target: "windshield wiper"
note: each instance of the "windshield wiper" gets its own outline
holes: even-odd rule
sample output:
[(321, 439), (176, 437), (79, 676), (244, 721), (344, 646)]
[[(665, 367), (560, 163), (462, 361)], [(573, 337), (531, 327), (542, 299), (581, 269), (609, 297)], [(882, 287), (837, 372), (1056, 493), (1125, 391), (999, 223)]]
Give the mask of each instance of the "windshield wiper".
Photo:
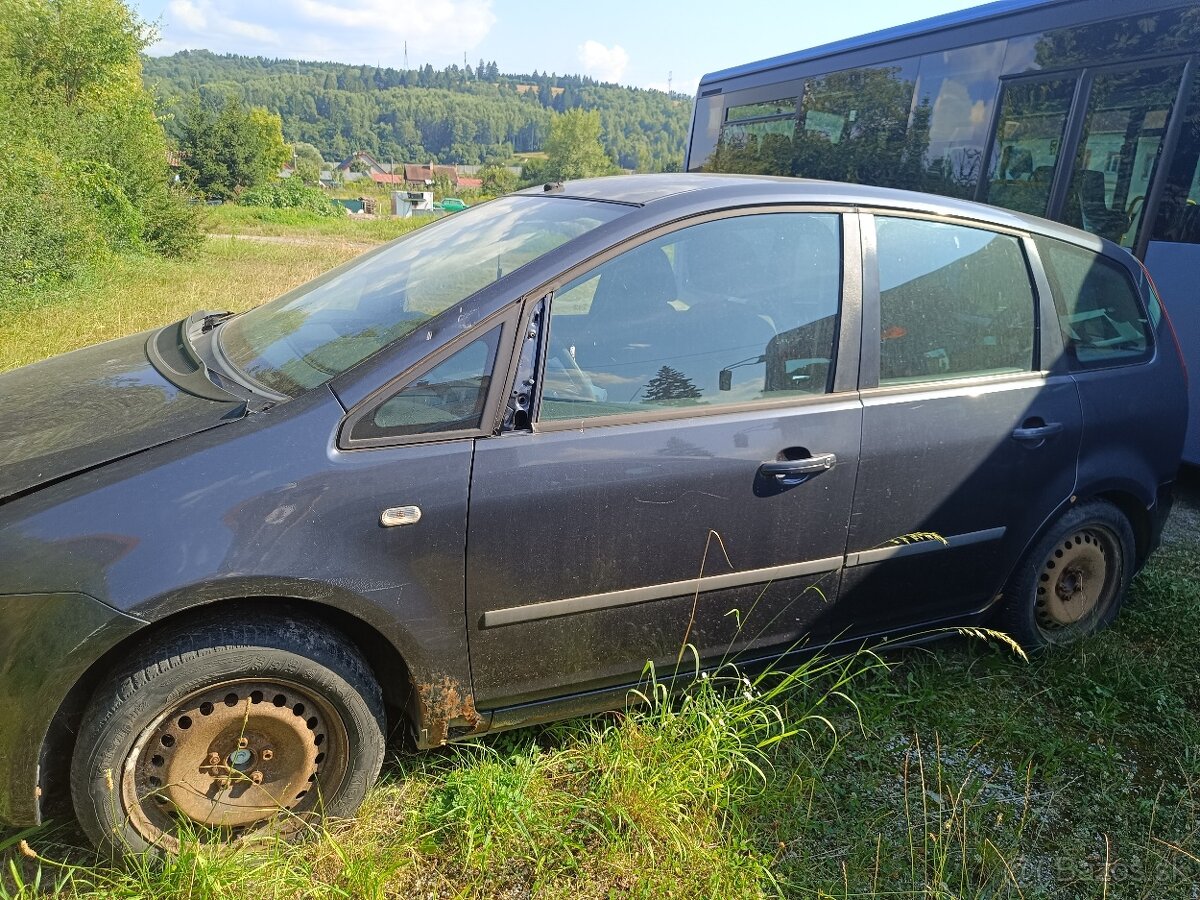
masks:
[(206, 333), (210, 331), (222, 322), (236, 314), (230, 311), (224, 311), (222, 312), (213, 312), (204, 314), (202, 321), (201, 333)]

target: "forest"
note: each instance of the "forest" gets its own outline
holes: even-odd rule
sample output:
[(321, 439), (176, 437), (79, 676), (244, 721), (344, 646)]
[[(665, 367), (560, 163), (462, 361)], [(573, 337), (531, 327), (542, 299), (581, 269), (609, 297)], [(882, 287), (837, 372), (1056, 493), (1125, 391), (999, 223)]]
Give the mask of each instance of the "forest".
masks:
[(262, 107), (282, 117), (285, 140), (314, 144), (326, 160), (340, 160), (361, 149), (383, 160), (473, 164), (510, 161), (512, 154), (542, 150), (553, 115), (573, 109), (599, 112), (602, 144), (612, 160), (622, 168), (648, 172), (680, 170), (691, 117), (691, 97), (603, 83), (584, 76), (546, 73), (504, 74), (494, 62), (434, 69), (431, 65), (405, 70), (373, 66), (251, 57), (197, 50), (143, 59), (143, 77), (148, 87), (157, 94), (169, 136), (178, 139), (179, 117), (175, 114), (189, 97), (221, 98), (234, 96), (248, 106)]

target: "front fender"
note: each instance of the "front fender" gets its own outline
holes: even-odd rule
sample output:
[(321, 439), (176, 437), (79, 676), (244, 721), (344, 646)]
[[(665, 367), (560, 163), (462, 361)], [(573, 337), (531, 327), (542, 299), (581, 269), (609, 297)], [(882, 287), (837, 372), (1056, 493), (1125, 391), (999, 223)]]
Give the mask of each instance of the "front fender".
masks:
[(45, 594), (0, 595), (0, 807), (0, 822), (18, 826), (41, 824), (40, 756), (52, 721), (67, 694), (94, 661), (145, 624), (142, 620), (118, 611), (82, 593), (49, 593)]

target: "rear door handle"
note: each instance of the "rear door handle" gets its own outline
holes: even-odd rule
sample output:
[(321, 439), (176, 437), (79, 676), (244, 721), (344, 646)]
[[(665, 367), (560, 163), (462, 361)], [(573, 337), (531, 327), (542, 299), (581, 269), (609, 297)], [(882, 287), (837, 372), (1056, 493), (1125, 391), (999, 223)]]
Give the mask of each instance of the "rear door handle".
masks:
[(760, 475), (781, 484), (797, 484), (815, 475), (833, 468), (836, 462), (836, 455), (832, 453), (819, 453), (800, 459), (771, 461), (762, 463), (758, 470)]
[[(1028, 421), (1020, 427), (1013, 430), (1012, 437), (1019, 441), (1033, 443), (1040, 443), (1051, 437), (1058, 435), (1063, 431), (1064, 427), (1062, 423), (1056, 422), (1037, 424)], [(1039, 422), (1042, 420), (1033, 420)]]

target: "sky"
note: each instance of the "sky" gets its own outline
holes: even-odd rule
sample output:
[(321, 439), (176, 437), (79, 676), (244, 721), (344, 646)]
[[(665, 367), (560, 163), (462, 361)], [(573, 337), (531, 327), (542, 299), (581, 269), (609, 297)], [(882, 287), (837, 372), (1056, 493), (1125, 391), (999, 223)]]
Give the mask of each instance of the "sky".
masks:
[(160, 40), (149, 52), (158, 55), (199, 48), (250, 55), (403, 67), (406, 41), (409, 66), (462, 64), (464, 52), (470, 65), (495, 60), (502, 72), (577, 74), (639, 87), (666, 89), (692, 93), (705, 73), (976, 5), (980, 0), (706, 0), (605, 0), (601, 4), (566, 0), (130, 0), (141, 17), (158, 25)]

